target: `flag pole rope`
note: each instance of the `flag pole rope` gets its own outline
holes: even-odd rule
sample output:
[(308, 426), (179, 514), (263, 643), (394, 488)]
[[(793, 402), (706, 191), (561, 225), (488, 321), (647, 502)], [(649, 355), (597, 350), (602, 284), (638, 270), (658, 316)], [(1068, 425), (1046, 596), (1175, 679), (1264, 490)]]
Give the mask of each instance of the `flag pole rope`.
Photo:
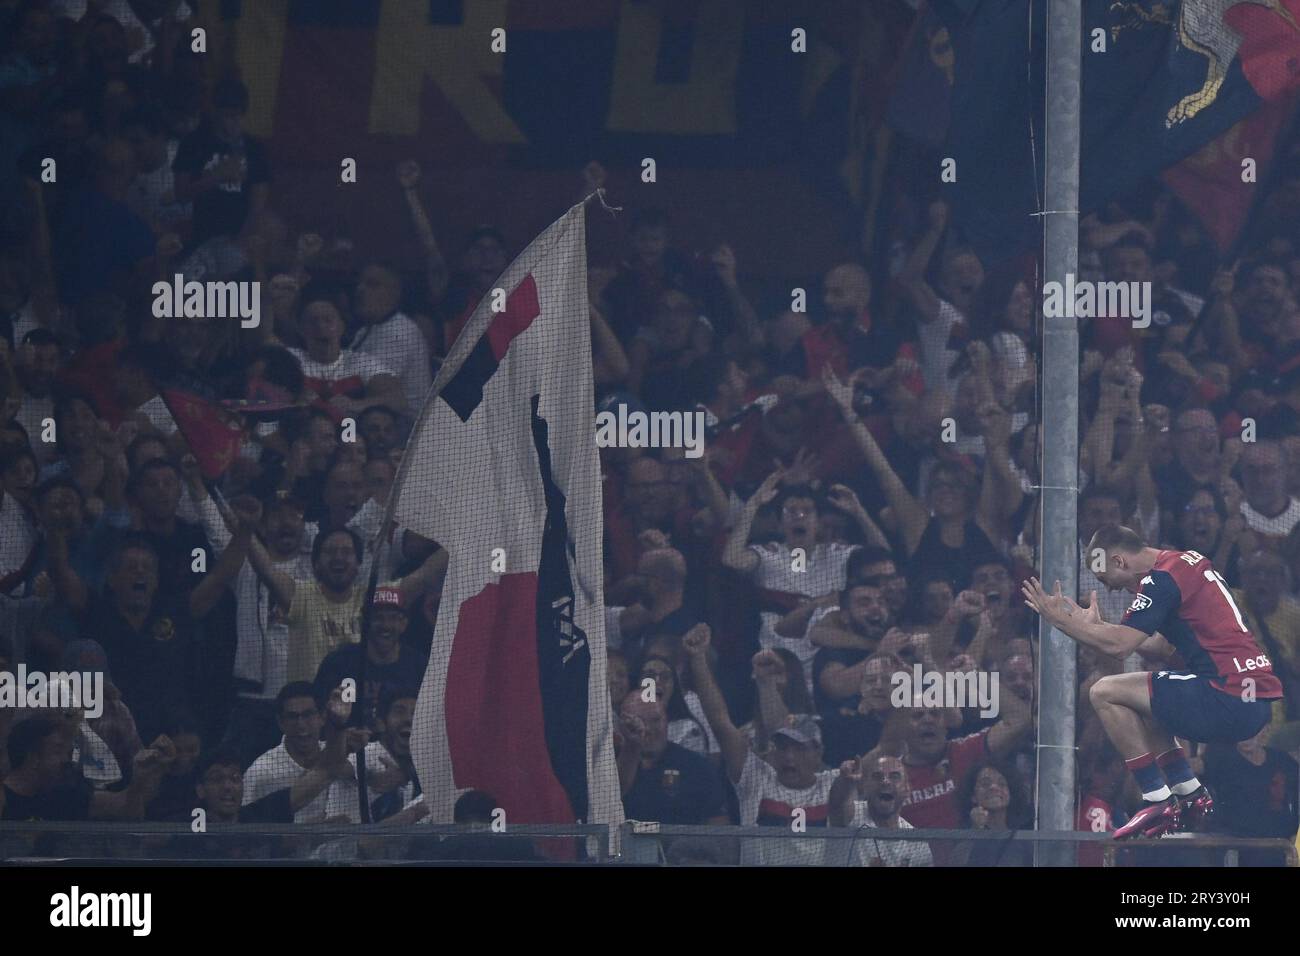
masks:
[(602, 186), (584, 198), (583, 203), (589, 202), (594, 198), (598, 199), (602, 207), (607, 211), (611, 213), (615, 213), (623, 211), (623, 207), (612, 207), (608, 205), (605, 199), (605, 190)]

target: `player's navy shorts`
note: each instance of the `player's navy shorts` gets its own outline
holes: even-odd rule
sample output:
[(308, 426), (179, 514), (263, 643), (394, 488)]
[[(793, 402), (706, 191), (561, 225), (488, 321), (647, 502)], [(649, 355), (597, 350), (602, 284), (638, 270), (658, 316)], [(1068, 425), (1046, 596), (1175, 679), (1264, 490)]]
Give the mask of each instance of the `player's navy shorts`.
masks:
[(1209, 679), (1184, 672), (1162, 671), (1148, 675), (1153, 715), (1163, 726), (1177, 736), (1200, 743), (1234, 743), (1254, 737), (1271, 719), (1271, 700), (1244, 701), (1231, 693), (1215, 689)]

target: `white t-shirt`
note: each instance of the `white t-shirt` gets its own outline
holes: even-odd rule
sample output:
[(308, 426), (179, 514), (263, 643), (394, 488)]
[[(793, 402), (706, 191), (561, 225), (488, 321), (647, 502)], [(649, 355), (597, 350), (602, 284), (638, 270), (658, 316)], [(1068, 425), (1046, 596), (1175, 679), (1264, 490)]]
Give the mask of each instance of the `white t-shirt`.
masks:
[[(245, 806), (279, 790), (290, 788), (297, 779), (307, 768), (301, 765), (288, 753), (283, 740), (278, 746), (258, 757), (243, 775), (244, 790), (242, 802)], [(352, 788), (352, 800), (356, 801), (355, 784), (347, 781), (335, 780), (310, 802), (295, 813), (294, 823), (320, 822), (326, 817), (330, 797), (336, 788)], [(346, 799), (345, 793), (337, 799)]]
[(939, 390), (951, 395), (955, 392), (956, 381), (949, 382), (948, 373), (958, 357), (958, 352), (949, 348), (948, 344), (953, 327), (964, 319), (961, 312), (948, 301), (940, 299), (938, 313), (932, 321), (918, 324), (917, 334), (920, 347), (922, 372), (927, 391)]
[[(328, 789), (327, 817), (347, 816), (351, 823), (361, 824), (358, 789), (354, 782), (335, 780)], [(380, 755), (388, 753), (381, 742), (377, 740), (367, 743), (364, 749), (368, 777), (384, 770), (384, 764)], [(403, 810), (415, 801), (417, 786), (413, 780), (398, 788)], [(372, 809), (376, 799), (380, 796), (372, 787), (368, 787)], [(356, 754), (350, 754), (347, 759), (355, 771), (356, 765)], [(389, 760), (395, 762), (395, 758), (389, 756)]]
[(417, 415), (422, 407), (432, 382), (427, 342), (418, 325), (400, 311), (381, 323), (363, 327), (354, 339), (352, 350), (373, 357), (394, 371), (401, 383), (408, 413), (413, 416)]
[[(240, 696), (272, 701), (287, 682), (288, 650), (288, 630), (284, 608), (275, 607), (271, 593), (246, 559), (232, 584), (236, 599), (237, 646), (233, 670), (235, 678), (261, 683), (261, 692), (239, 691)], [(219, 553), (229, 545), (231, 536), (215, 503), (208, 496), (197, 506), (204, 530)], [(296, 579), (311, 577), (310, 547), (285, 560), (272, 559), (274, 566)]]
[(87, 721), (83, 719), (80, 725), (78, 738), (72, 756), (72, 763), (79, 766), (84, 778), (90, 781), (96, 789), (104, 789), (117, 783), (123, 778), (118, 761), (104, 740), (92, 729)]
[(776, 770), (751, 751), (747, 755), (741, 778), (735, 787), (742, 825), (765, 825), (789, 830), (798, 818), (794, 811), (801, 808), (807, 835), (801, 838), (747, 839), (742, 842), (741, 865), (823, 865), (827, 840), (817, 838), (817, 829), (828, 825), (830, 788), (839, 774), (838, 769), (819, 771), (812, 787), (801, 790), (788, 788), (779, 782)]
[(671, 742), (699, 754), (713, 754), (722, 752), (720, 746), (709, 724), (698, 696), (694, 691), (686, 691), (683, 696), (683, 701), (692, 718), (673, 719), (668, 726), (668, 737)]
[(1277, 516), (1268, 517), (1257, 511), (1246, 500), (1241, 503), (1240, 510), (1249, 528), (1258, 533), (1273, 536), (1287, 536), (1300, 520), (1300, 500), (1291, 497), (1287, 508)]
[(327, 383), (335, 385), (353, 380), (359, 381), (362, 387), (368, 385), (372, 378), (378, 375), (393, 375), (392, 369), (373, 356), (348, 349), (342, 349), (339, 356), (333, 363), (325, 364), (310, 358), (304, 350), (296, 348), (288, 349), (298, 361), (309, 384)]
[[(849, 855), (848, 843), (852, 845), (850, 865), (867, 866), (878, 857), (886, 867), (933, 867), (933, 858), (928, 843), (917, 841), (891, 840), (875, 840), (867, 833), (859, 833), (855, 840), (845, 841), (845, 856)], [(850, 824), (854, 829), (878, 828), (878, 824), (870, 817), (867, 801), (856, 801), (854, 816)], [(898, 829), (915, 829), (910, 823), (898, 817)]]
[[(770, 546), (751, 545), (749, 549), (759, 557), (759, 563), (750, 576), (757, 587), (774, 591), (801, 594), (814, 599), (842, 590), (845, 584), (845, 567), (853, 546), (836, 543), (817, 544), (807, 556), (805, 571), (793, 571), (792, 549), (784, 545)], [(778, 647), (788, 649), (797, 656), (807, 672), (817, 649), (804, 634), (790, 639), (777, 634), (774, 628), (782, 616), (774, 612), (762, 612), (759, 639), (762, 649)]]

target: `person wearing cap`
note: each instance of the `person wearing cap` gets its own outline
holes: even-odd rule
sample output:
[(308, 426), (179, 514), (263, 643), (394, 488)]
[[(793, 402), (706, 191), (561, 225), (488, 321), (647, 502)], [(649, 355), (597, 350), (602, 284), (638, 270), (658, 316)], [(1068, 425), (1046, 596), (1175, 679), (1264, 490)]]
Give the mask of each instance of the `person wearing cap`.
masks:
[[(287, 671), (289, 680), (312, 682), (325, 658), (334, 650), (360, 641), (363, 604), (367, 588), (360, 573), (366, 554), (363, 540), (353, 529), (336, 527), (318, 533), (312, 547), (312, 577), (297, 577), (276, 566), (256, 537), (249, 541), (248, 559), (261, 579), (266, 583), (275, 600), (284, 611), (289, 630)], [(399, 590), (411, 600), (429, 590), (438, 590), (449, 560), (445, 549), (434, 549), (420, 566), (398, 582)], [(260, 518), (260, 503), (244, 498), (231, 503), (243, 523), (257, 524)]]
[(322, 661), (314, 680), (318, 696), (325, 697), (331, 688), (339, 686), (347, 679), (353, 680), (357, 689), (356, 702), (365, 716), (365, 725), (379, 726), (375, 722), (382, 719), (377, 712), (378, 703), (387, 696), (403, 691), (417, 695), (429, 661), (423, 653), (401, 643), (409, 622), (408, 610), (400, 585), (396, 583), (388, 583), (375, 588), (363, 643), (346, 645), (332, 652)]
[[(830, 790), (840, 771), (824, 768), (822, 734), (815, 719), (809, 714), (789, 714), (785, 722), (771, 731), (771, 751), (766, 759), (759, 758), (750, 747), (749, 737), (732, 724), (727, 705), (706, 657), (712, 637), (708, 626), (700, 623), (683, 637), (683, 645), (689, 657), (694, 682), (707, 718), (719, 742), (726, 772), (737, 793), (740, 824), (792, 828), (796, 831), (828, 826)], [(824, 841), (814, 837), (806, 839), (751, 840), (742, 849), (742, 863), (750, 865), (821, 865), (824, 860)], [(773, 681), (759, 684), (760, 693), (776, 694)], [(764, 709), (776, 702), (759, 701)]]

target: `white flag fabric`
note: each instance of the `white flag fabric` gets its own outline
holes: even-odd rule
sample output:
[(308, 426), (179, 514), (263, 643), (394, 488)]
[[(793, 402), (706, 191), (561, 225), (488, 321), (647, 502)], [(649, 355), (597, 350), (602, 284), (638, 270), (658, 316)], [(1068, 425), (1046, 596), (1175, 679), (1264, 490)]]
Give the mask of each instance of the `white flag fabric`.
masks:
[(585, 210), (580, 203), (547, 229), (510, 265), (470, 318), (434, 382), (404, 454), (390, 503), (394, 521), (446, 547), (450, 555), (428, 667), (417, 703), (410, 746), (432, 822), (450, 822), (455, 799), (471, 788), (489, 793), (511, 823), (620, 823), (623, 811), (614, 758), (604, 636), (601, 487), (594, 426), (594, 400), (586, 271)]

